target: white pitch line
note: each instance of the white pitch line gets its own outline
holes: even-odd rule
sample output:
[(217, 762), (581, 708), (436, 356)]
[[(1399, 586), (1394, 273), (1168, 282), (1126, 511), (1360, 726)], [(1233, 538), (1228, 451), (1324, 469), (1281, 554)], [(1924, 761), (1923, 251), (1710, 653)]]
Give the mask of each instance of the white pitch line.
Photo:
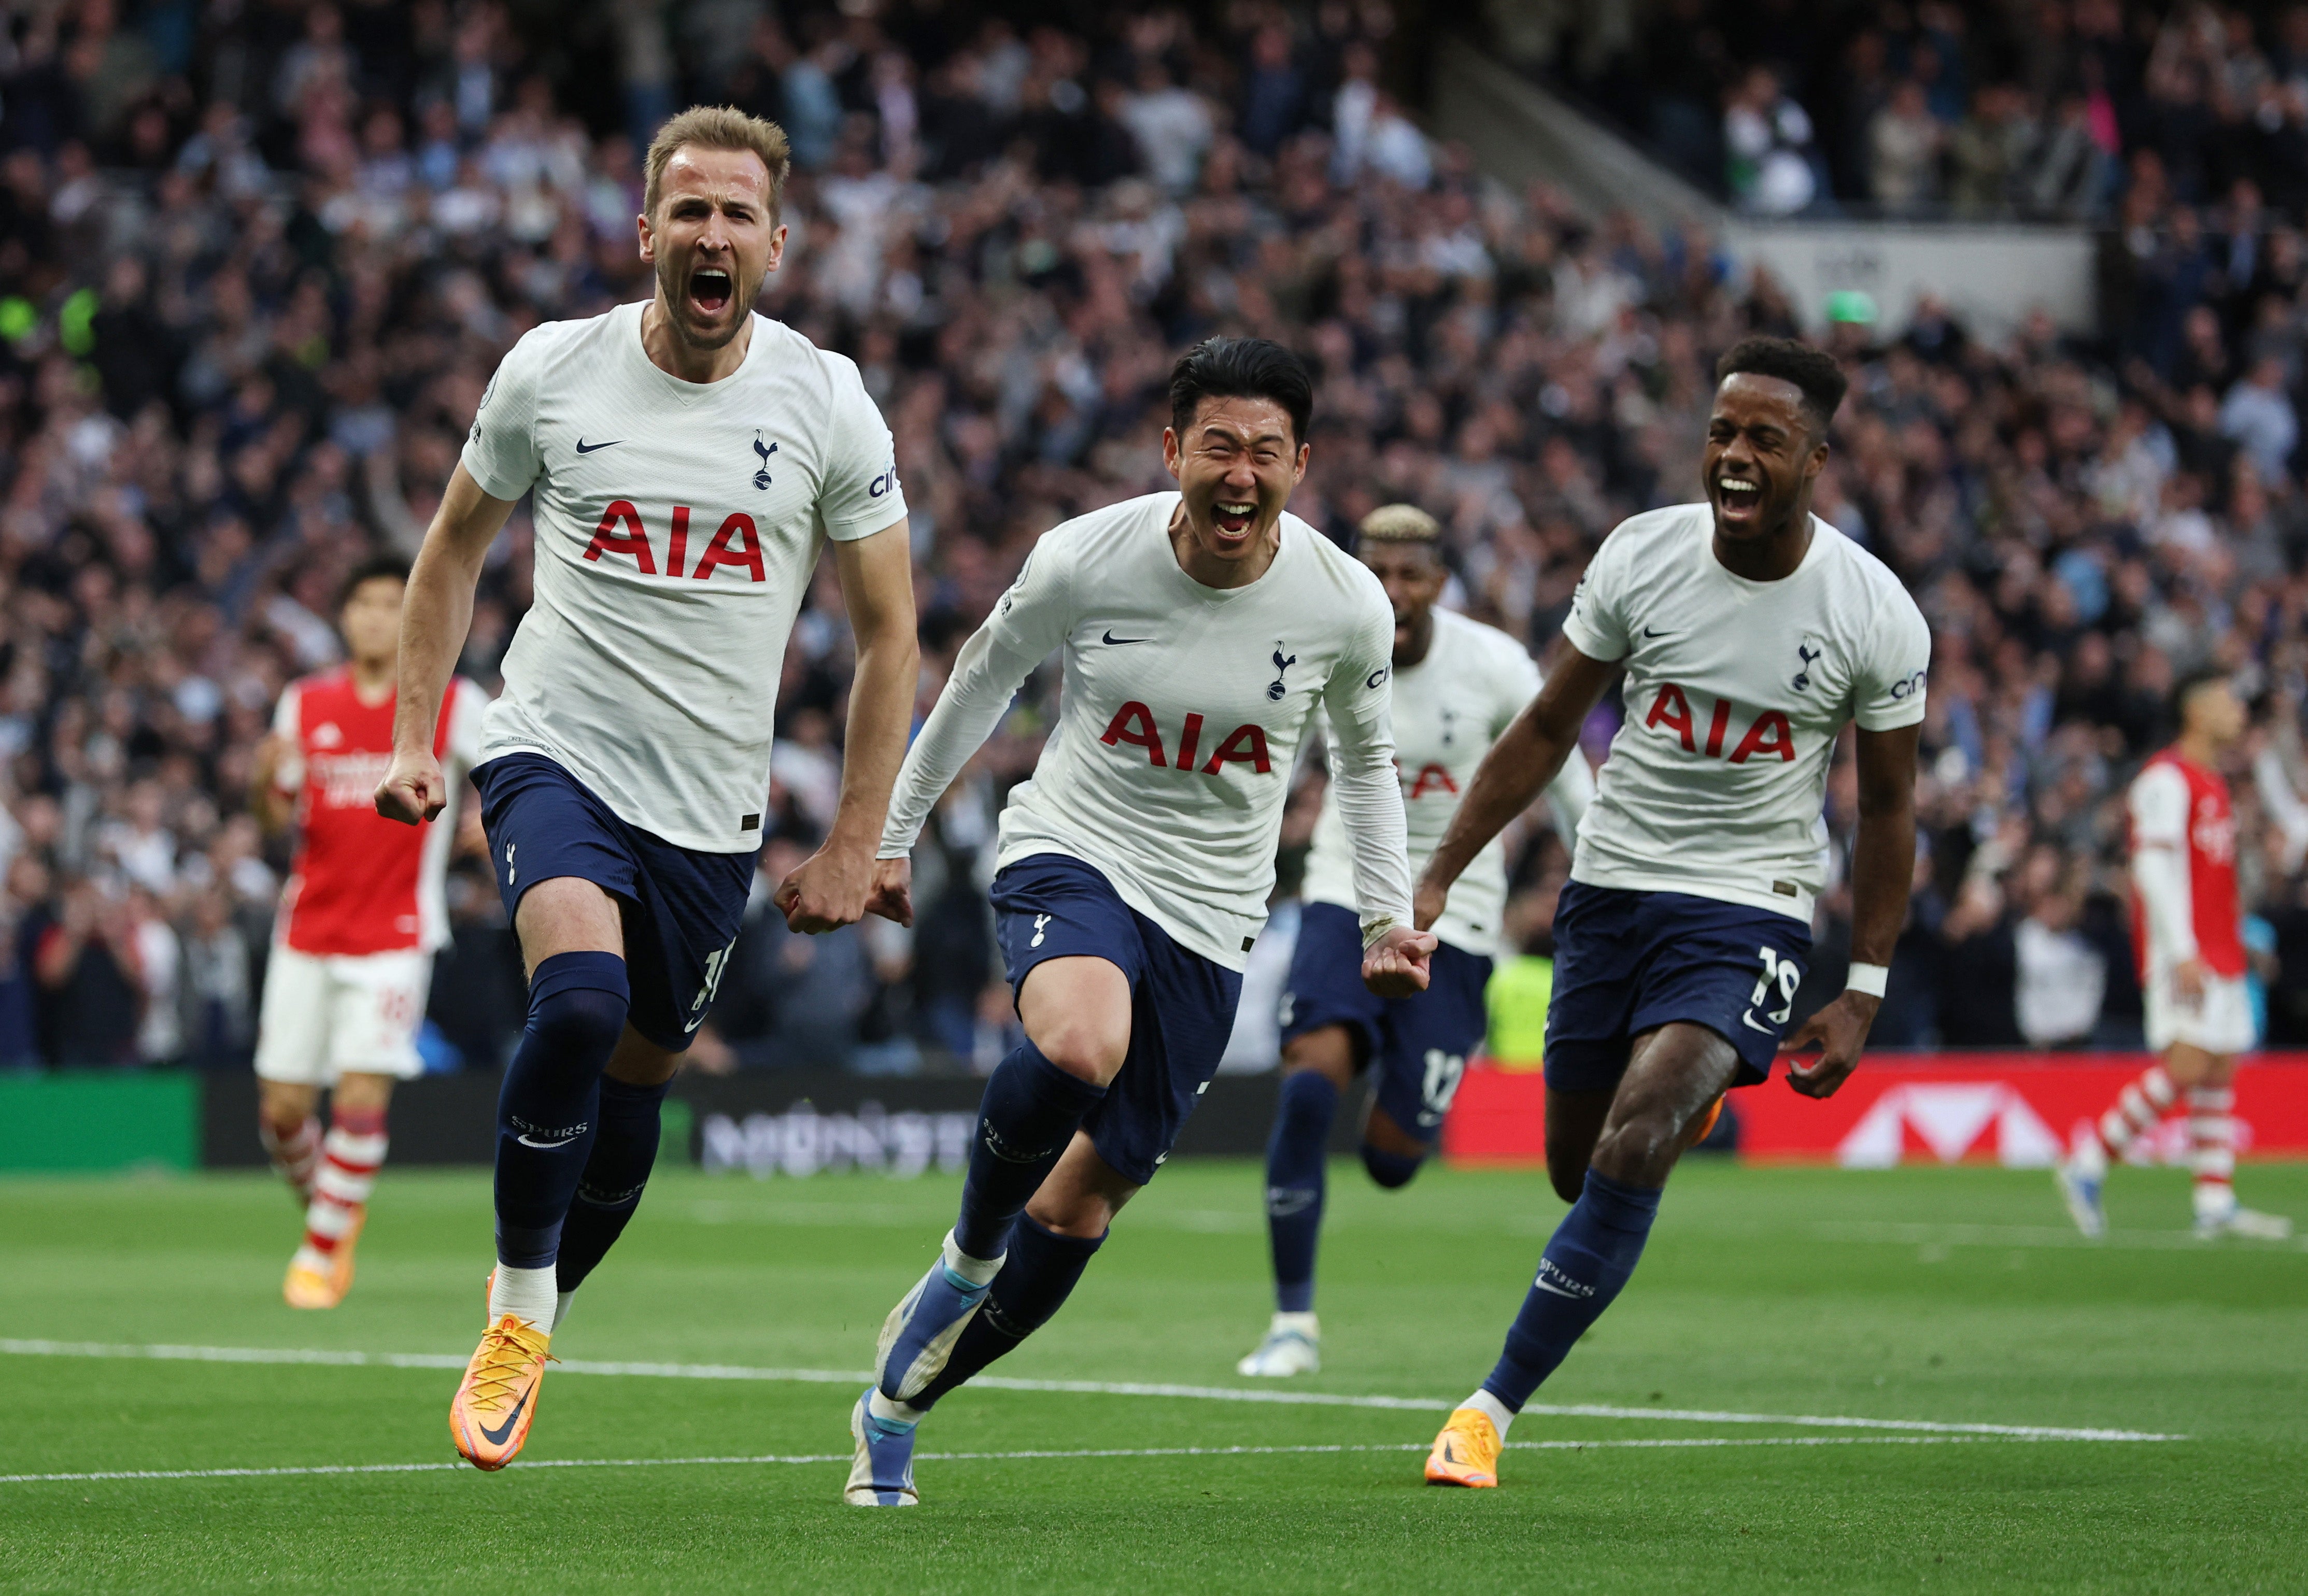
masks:
[[(917, 1462), (1024, 1461), (1401, 1453), (1427, 1451), (1426, 1442), (1371, 1445), (1332, 1444), (924, 1453)], [(1540, 1451), (1634, 1450), (1889, 1445), (2027, 1444), (2043, 1437), (1953, 1436), (1866, 1436), (1859, 1437), (1719, 1437), (1507, 1441), (1505, 1449)], [(0, 1484), (344, 1476), (426, 1472), (467, 1472), (470, 1466), (463, 1463), (429, 1463), (0, 1474)], [(624, 1459), (560, 1459), (516, 1462), (512, 1470), (830, 1464), (852, 1461), (848, 1453)]]
[[(2024, 1439), (2121, 1442), (2181, 1440), (2185, 1436), (2119, 1429), (1615, 1406), (1531, 1403), (1522, 1412), (1561, 1417), (1900, 1431)], [(0, 1355), (443, 1369), (463, 1369), (469, 1359), (442, 1353), (377, 1353), (316, 1349), (268, 1349), (0, 1339)], [(1450, 1400), (1273, 1389), (978, 1376), (970, 1383), (983, 1388), (1054, 1394), (1137, 1396), (1279, 1405), (1318, 1406), (1434, 1412), (1451, 1410)], [(555, 1365), (567, 1374), (754, 1382), (853, 1385), (872, 1380), (871, 1371), (572, 1360)]]

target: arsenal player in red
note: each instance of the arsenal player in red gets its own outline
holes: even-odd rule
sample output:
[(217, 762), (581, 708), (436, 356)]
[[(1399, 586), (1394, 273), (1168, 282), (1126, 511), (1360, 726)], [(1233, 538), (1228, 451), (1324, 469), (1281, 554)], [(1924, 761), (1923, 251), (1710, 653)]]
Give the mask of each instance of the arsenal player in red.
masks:
[(2196, 1231), (2205, 1240), (2229, 1233), (2278, 1240), (2290, 1235), (2290, 1220), (2239, 1207), (2233, 1188), (2235, 1127), (2233, 1080), (2236, 1056), (2253, 1044), (2235, 868), (2236, 828), (2219, 761), (2245, 730), (2245, 712), (2225, 670), (2204, 668), (2183, 677), (2172, 695), (2180, 736), (2147, 762), (2128, 792), (2133, 895), (2133, 940), (2140, 963), (2148, 1043), (2163, 1058), (2124, 1089), (2054, 1172), (2071, 1214), (2086, 1235), (2098, 1237), (2106, 1229), (2101, 1191), (2107, 1168), (2186, 1094)]
[[(433, 952), (447, 939), (443, 886), (461, 779), (451, 778), (451, 810), (413, 828), (379, 817), (372, 796), (392, 759), (400, 620), (409, 565), (383, 555), (356, 567), (341, 588), (338, 620), (349, 663), (290, 682), (254, 764), (253, 805), (268, 830), (300, 829), (292, 872), (283, 892), (263, 991), (254, 1067), (260, 1081), (260, 1132), (274, 1164), (306, 1206), (306, 1231), (282, 1288), (290, 1307), (332, 1308), (348, 1291), (366, 1203), (387, 1148), (386, 1115), (393, 1082), (422, 1072), (415, 1038), (426, 1008)], [(469, 681), (453, 681), (435, 731), (435, 753), (444, 766), (470, 767), (487, 697)], [(331, 1092), (331, 1125), (323, 1137), (315, 1109), (323, 1088)]]

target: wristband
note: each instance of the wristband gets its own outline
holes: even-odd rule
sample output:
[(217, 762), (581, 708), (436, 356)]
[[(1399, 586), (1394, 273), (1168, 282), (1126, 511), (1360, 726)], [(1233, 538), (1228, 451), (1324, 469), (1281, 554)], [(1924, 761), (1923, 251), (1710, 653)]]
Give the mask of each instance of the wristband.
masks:
[(1362, 938), (1363, 948), (1366, 951), (1400, 922), (1391, 916), (1380, 916), (1362, 926)]
[(1849, 966), (1846, 990), (1865, 993), (1880, 1000), (1885, 995), (1889, 971), (1887, 965), (1855, 962)]

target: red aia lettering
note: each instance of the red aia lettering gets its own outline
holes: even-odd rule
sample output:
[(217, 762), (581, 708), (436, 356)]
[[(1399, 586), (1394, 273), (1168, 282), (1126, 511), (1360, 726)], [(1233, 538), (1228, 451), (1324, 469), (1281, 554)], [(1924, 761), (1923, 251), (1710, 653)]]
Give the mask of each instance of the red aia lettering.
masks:
[(667, 574), (676, 579), (683, 576), (691, 507), (677, 504), (674, 509), (669, 543)]
[[(1762, 712), (1748, 728), (1729, 758), (1730, 763), (1742, 764), (1757, 756), (1776, 756), (1783, 761), (1793, 761), (1796, 758), (1791, 725), (1785, 714), (1775, 709)], [(1685, 752), (1701, 752), (1694, 736), (1694, 720), (1684, 691), (1672, 682), (1662, 685), (1644, 722), (1646, 729), (1664, 725), (1674, 732)], [(1721, 758), (1734, 706), (1729, 700), (1718, 698), (1714, 704), (1703, 749), (1706, 757)]]
[(1230, 761), (1251, 763), (1258, 774), (1268, 774), (1270, 770), (1269, 751), (1262, 727), (1254, 724), (1244, 724), (1230, 734), (1202, 768), (1201, 774), (1219, 775), (1221, 764)]
[[(765, 573), (754, 520), (748, 515), (739, 512), (731, 514), (720, 526), (693, 573), (695, 579), (707, 580), (718, 565), (745, 566), (754, 582), (765, 581)], [(732, 553), (733, 539), (742, 540), (742, 546)]]
[(1693, 720), (1688, 703), (1681, 689), (1671, 682), (1662, 687), (1646, 719), (1645, 725), (1647, 729), (1664, 724), (1675, 731), (1685, 751), (1697, 751), (1693, 738)]
[(1453, 794), (1459, 792), (1447, 769), (1441, 765), (1429, 763), (1422, 768), (1416, 777), (1409, 797), (1414, 801), (1433, 791)]
[[(1098, 741), (1108, 747), (1127, 744), (1146, 749), (1151, 766), (1167, 768), (1165, 746), (1150, 708), (1135, 700), (1125, 702), (1117, 709)], [(1200, 768), (1202, 775), (1219, 775), (1224, 763), (1234, 762), (1250, 764), (1259, 775), (1271, 773), (1270, 753), (1262, 726), (1246, 723), (1231, 732)], [(1197, 712), (1186, 716), (1181, 734), (1176, 768), (1192, 772), (1205, 717)]]
[(1107, 746), (1126, 743), (1148, 749), (1151, 765), (1158, 768), (1166, 765), (1163, 745), (1150, 710), (1141, 703), (1129, 700), (1117, 710), (1099, 740)]
[(1730, 763), (1744, 763), (1751, 756), (1776, 754), (1784, 761), (1793, 761), (1796, 757), (1791, 728), (1784, 713), (1774, 710), (1765, 712), (1753, 724), (1731, 757)]
[[(604, 553), (633, 554), (641, 573), (654, 575), (657, 570), (646, 534), (635, 506), (630, 501), (619, 500), (609, 503), (583, 557), (590, 562), (597, 562)], [(631, 528), (628, 534), (614, 534), (612, 528), (621, 524)]]

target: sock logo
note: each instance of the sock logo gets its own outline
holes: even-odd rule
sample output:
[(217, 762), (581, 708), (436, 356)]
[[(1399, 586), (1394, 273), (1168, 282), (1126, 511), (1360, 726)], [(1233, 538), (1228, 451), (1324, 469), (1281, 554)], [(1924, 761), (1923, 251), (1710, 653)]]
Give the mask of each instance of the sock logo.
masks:
[(1035, 931), (1029, 946), (1033, 948), (1041, 946), (1044, 942), (1046, 927), (1053, 916), (1047, 914), (1037, 914), (1034, 919)]
[(1577, 1281), (1564, 1272), (1549, 1258), (1543, 1257), (1534, 1283), (1535, 1289), (1575, 1300), (1586, 1300), (1596, 1295), (1596, 1287)]
[(1272, 1218), (1288, 1218), (1311, 1210), (1319, 1199), (1319, 1191), (1310, 1188), (1269, 1187), (1266, 1193), (1267, 1213)]
[[(555, 1150), (567, 1146), (584, 1135), (590, 1128), (590, 1121), (568, 1128), (547, 1128), (536, 1125), (514, 1116), (508, 1116), (511, 1126), (517, 1130), (517, 1140), (521, 1145), (539, 1150)], [(532, 1135), (547, 1138), (543, 1140), (532, 1139)]]

